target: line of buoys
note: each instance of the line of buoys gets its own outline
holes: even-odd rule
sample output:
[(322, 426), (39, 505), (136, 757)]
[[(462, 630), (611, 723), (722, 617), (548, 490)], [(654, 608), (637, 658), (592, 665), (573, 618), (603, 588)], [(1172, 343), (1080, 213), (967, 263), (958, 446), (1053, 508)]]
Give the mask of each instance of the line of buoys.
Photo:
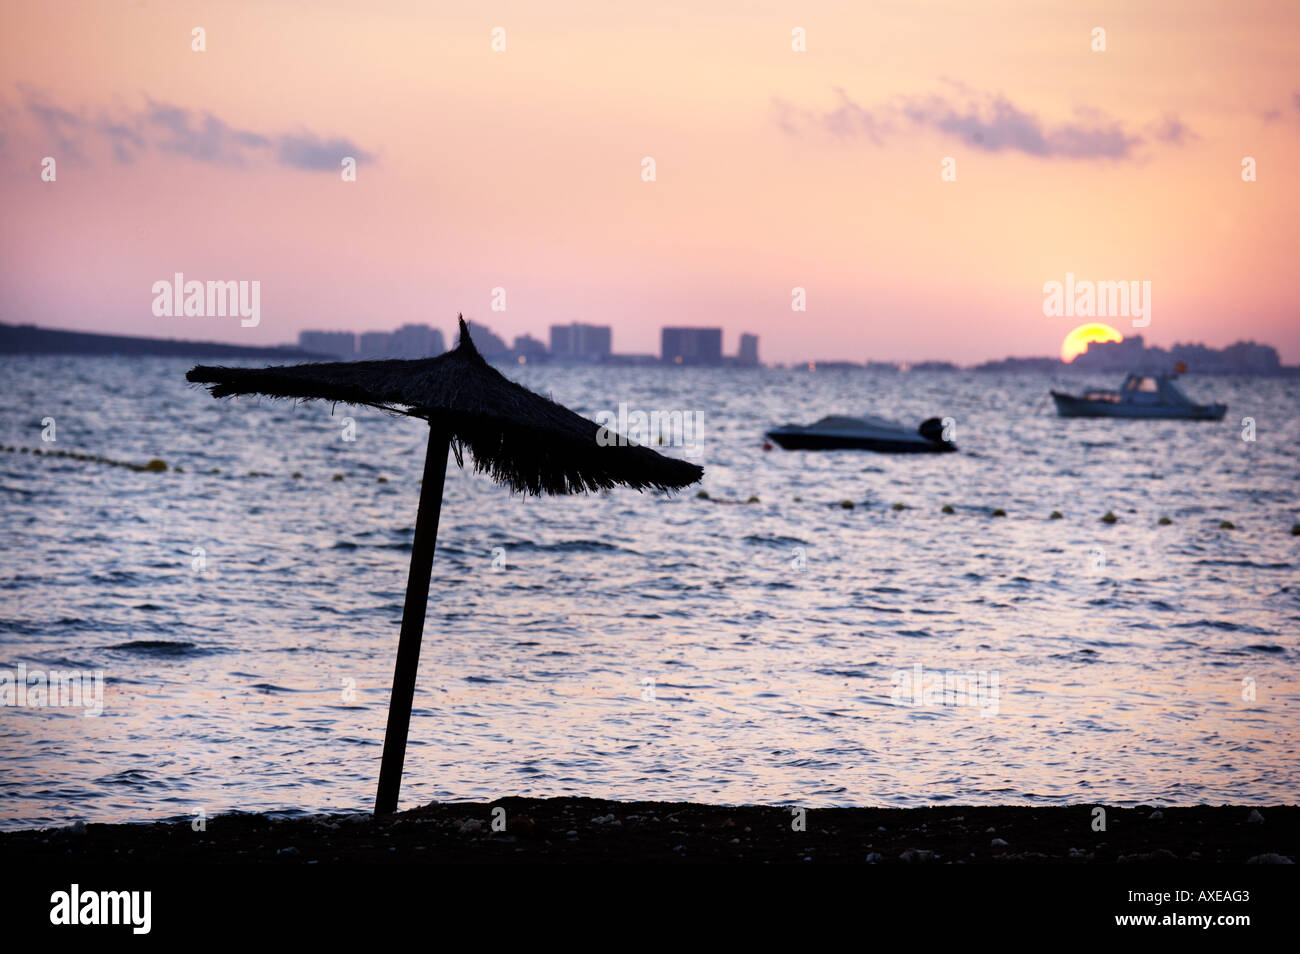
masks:
[[(758, 504), (761, 502), (759, 497), (755, 495), (751, 495), (745, 500), (721, 498), (711, 496), (706, 490), (699, 490), (695, 495), (695, 499), (721, 504), (732, 504), (736, 505), (745, 504)], [(798, 502), (799, 498), (794, 498)]]
[[(142, 464), (64, 450), (53, 450), (11, 445), (0, 445), (0, 450), (9, 453), (27, 454), (96, 463), (126, 468), (138, 472), (166, 472), (185, 473), (182, 466), (169, 467), (163, 458), (152, 458)], [(722, 503), (738, 504), (742, 501), (713, 498), (706, 490), (699, 490), (695, 495), (697, 499)], [(1111, 511), (1107, 511), (1100, 519), (1104, 524), (1115, 524), (1119, 518)], [(832, 505), (846, 510), (853, 510), (857, 506), (852, 500), (846, 499)], [(1219, 522), (1219, 529), (1228, 530), (1237, 529), (1234, 522), (1224, 519)], [(994, 517), (1007, 517), (1007, 511), (1001, 507), (992, 509), (990, 515)], [(1156, 522), (1160, 526), (1172, 525), (1171, 517), (1161, 515)], [(248, 477), (271, 477), (270, 473), (253, 470), (248, 472)], [(955, 514), (955, 508), (950, 504), (944, 504), (940, 511), (946, 515)], [(1300, 536), (1300, 523), (1294, 523), (1290, 529), (1290, 536)], [(1050, 520), (1064, 519), (1060, 510), (1052, 510), (1049, 516)], [(894, 511), (907, 510), (907, 504), (896, 502), (890, 507)], [(757, 495), (750, 495), (744, 504), (757, 504), (761, 501)], [(213, 467), (207, 471), (207, 475), (221, 475), (221, 469)], [(345, 479), (343, 474), (335, 473), (331, 479), (337, 483)], [(376, 478), (376, 483), (390, 483), (389, 478), (381, 475)], [(294, 471), (291, 476), (295, 480), (304, 478), (302, 471)], [(794, 496), (793, 503), (803, 503), (803, 497)]]
[[(73, 460), (104, 464), (110, 466), (124, 467), (139, 472), (166, 472), (169, 468), (165, 461), (159, 458), (152, 458), (145, 464), (117, 460), (97, 455), (83, 454), (72, 451), (22, 447), (10, 445), (2, 447), (6, 452)], [(183, 472), (182, 468), (176, 466), (175, 471)]]
[[(1118, 523), (1119, 519), (1113, 511), (1108, 511), (1098, 519), (1102, 522), (1108, 524)], [(846, 499), (836, 504), (832, 503), (828, 506), (851, 510), (858, 506), (854, 501)], [(993, 508), (989, 513), (991, 517), (1008, 517), (1007, 511), (1003, 508)], [(1232, 521), (1224, 519), (1219, 522), (1219, 529), (1233, 530), (1237, 527)], [(1173, 522), (1169, 516), (1161, 515), (1156, 522), (1158, 526), (1170, 526)], [(941, 514), (950, 515), (957, 513), (952, 504), (945, 504), (940, 509)], [(1048, 520), (1060, 520), (1065, 518), (1060, 510), (1051, 510)], [(889, 508), (896, 512), (908, 509), (906, 503), (896, 502)], [(1291, 526), (1290, 532), (1291, 536), (1300, 536), (1300, 522)], [(700, 490), (696, 496), (702, 499), (710, 499), (707, 492)], [(802, 498), (797, 496), (791, 499), (796, 503), (802, 502)], [(751, 497), (749, 503), (758, 502), (757, 497)], [(736, 501), (718, 501), (722, 502), (738, 502)]]
[[(163, 459), (154, 457), (142, 464), (64, 450), (54, 450), (6, 445), (0, 445), (0, 449), (6, 452), (90, 462), (126, 468), (138, 472), (165, 472), (169, 470), (175, 473), (186, 473), (182, 466), (169, 466)], [(250, 470), (247, 475), (251, 478), (274, 477), (271, 473), (254, 470)], [(203, 473), (210, 475), (222, 475), (220, 468), (214, 467)], [(301, 471), (293, 471), (292, 479), (303, 479), (304, 475)], [(376, 483), (388, 483), (390, 478), (379, 476)], [(345, 475), (335, 474), (332, 479), (336, 481), (342, 481)]]

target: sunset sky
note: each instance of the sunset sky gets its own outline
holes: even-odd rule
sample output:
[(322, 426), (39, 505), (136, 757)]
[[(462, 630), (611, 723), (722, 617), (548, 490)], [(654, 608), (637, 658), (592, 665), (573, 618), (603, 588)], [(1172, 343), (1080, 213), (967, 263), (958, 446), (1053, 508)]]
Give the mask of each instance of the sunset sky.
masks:
[[(95, 331), (265, 344), (293, 341), (302, 328), (384, 330), (416, 320), (452, 333), (457, 310), (508, 338), (570, 320), (612, 324), (616, 352), (657, 352), (662, 324), (721, 324), (728, 354), (743, 330), (760, 334), (763, 360), (980, 360), (1008, 355), (1056, 355), (1075, 318), (1043, 316), (1044, 282), (1066, 278), (1152, 282), (1151, 325), (1110, 324), (1160, 345), (1252, 339), (1276, 345), (1287, 363), (1300, 363), (1300, 4), (1289, 0), (1052, 3), (1039, 0), (889, 0), (885, 2), (384, 2), (23, 2), (0, 0), (0, 320)], [(261, 281), (262, 324), (244, 329), (235, 318), (155, 318), (151, 286), (180, 272), (193, 279)], [(357, 181), (342, 181), (341, 157), (357, 158)], [(807, 313), (790, 310), (794, 287), (807, 289)], [(1256, 159), (1258, 182), (1242, 182), (1245, 156)], [(492, 288), (506, 289), (506, 311), (491, 311)], [(57, 180), (41, 181), (45, 156), (56, 158)], [(943, 158), (955, 158), (956, 182), (940, 179)], [(1105, 28), (1106, 52), (1091, 50), (1093, 28)], [(654, 158), (657, 181), (642, 181), (642, 158)], [(191, 50), (193, 27), (205, 30), (206, 52)], [(806, 30), (806, 53), (792, 50), (793, 29)], [(493, 51), (493, 27), (505, 29), (505, 51)]]

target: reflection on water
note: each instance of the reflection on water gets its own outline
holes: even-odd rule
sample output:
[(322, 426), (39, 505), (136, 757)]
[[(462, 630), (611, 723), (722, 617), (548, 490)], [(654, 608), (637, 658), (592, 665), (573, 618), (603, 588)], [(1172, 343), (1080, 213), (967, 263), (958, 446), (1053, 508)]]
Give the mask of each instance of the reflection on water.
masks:
[[(1298, 565), (1296, 447), (1300, 445), (1300, 387), (1294, 382), (1189, 378), (1192, 396), (1230, 404), (1224, 423), (1058, 421), (1045, 398), (1049, 387), (1082, 383), (1042, 376), (526, 368), (510, 374), (589, 416), (617, 407), (693, 411), (703, 423), (706, 499), (619, 491), (587, 497), (523, 499), (467, 471), (449, 473), (401, 801), (554, 794), (815, 805), (1038, 802), (1170, 803), (1293, 801), (1296, 784)], [(180, 465), (184, 472), (149, 473), (43, 455), (0, 453), (4, 541), (0, 559), (0, 668), (105, 671), (104, 715), (42, 707), (0, 708), (0, 826), (126, 820), (204, 812), (370, 808), (378, 767), (424, 447), (420, 424), (362, 409), (212, 398), (183, 384), (187, 362), (163, 359), (0, 358), (0, 443)], [(774, 424), (863, 410), (910, 422), (951, 414), (962, 454), (901, 458), (855, 453), (764, 452), (761, 432)], [(895, 705), (896, 672), (997, 673), (997, 714), (966, 705)], [(57, 419), (57, 445), (41, 445), (41, 419)], [(1256, 418), (1258, 441), (1240, 440), (1242, 416)], [(355, 441), (343, 441), (344, 417), (355, 418)]]

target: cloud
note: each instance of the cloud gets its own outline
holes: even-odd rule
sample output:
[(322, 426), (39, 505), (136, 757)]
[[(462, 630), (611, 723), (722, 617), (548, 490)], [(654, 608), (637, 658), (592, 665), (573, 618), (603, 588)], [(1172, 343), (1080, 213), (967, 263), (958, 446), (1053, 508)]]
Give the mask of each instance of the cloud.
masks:
[[(1146, 138), (1094, 109), (1078, 109), (1069, 121), (1051, 123), (1016, 105), (1003, 95), (978, 94), (957, 83), (949, 83), (955, 92), (921, 97), (902, 97), (869, 107), (854, 102), (843, 89), (835, 88), (838, 103), (833, 109), (813, 111), (775, 99), (778, 126), (789, 135), (797, 135), (810, 126), (841, 140), (864, 139), (879, 147), (905, 125), (938, 133), (986, 152), (1018, 152), (1041, 159), (1122, 160), (1133, 158)], [(1167, 145), (1181, 145), (1196, 138), (1194, 133), (1174, 115), (1167, 115), (1158, 123), (1150, 125), (1148, 135)]]
[(127, 165), (150, 149), (205, 163), (243, 168), (262, 158), (291, 168), (311, 171), (338, 170), (345, 155), (361, 161), (374, 159), (373, 155), (344, 137), (324, 137), (310, 131), (264, 133), (235, 126), (208, 111), (193, 111), (173, 104), (147, 99), (143, 109), (99, 110), (98, 119), (88, 119), (84, 109), (74, 111), (54, 103), (40, 91), (20, 86), (24, 106), (44, 139), (60, 152), (78, 158), (84, 158), (83, 141), (96, 139), (109, 148), (115, 161)]
[(1152, 124), (1148, 127), (1151, 134), (1154, 138), (1169, 145), (1182, 146), (1200, 138), (1193, 132), (1173, 114), (1166, 114), (1159, 122)]
[(799, 120), (811, 117), (811, 112), (795, 106), (788, 102), (777, 97), (773, 97), (772, 102), (777, 126), (788, 135), (793, 137), (799, 135), (801, 131)]
[(112, 148), (114, 157), (118, 162), (126, 164), (133, 162), (137, 154), (145, 148), (146, 143), (141, 133), (133, 127), (123, 123), (110, 121), (104, 121), (97, 126), (97, 130), (108, 141)]
[[(1258, 113), (1264, 125), (1269, 125), (1283, 119), (1289, 114), (1285, 107), (1281, 108), (1269, 108)], [(1296, 118), (1300, 119), (1300, 90), (1292, 93), (1288, 104), (1295, 112)]]
[(861, 135), (878, 145), (883, 144), (884, 136), (893, 131), (892, 122), (878, 111), (874, 112), (863, 107), (853, 101), (843, 88), (835, 87), (835, 92), (840, 104), (836, 108), (823, 114), (820, 119), (824, 128), (833, 135), (841, 139)]
[(915, 123), (964, 140), (982, 150), (994, 152), (1011, 149), (1037, 156), (1050, 156), (1052, 149), (1037, 118), (1020, 110), (1004, 99), (998, 97), (987, 107), (969, 105), (964, 108), (952, 106), (936, 95), (924, 101), (912, 101), (903, 107), (904, 115)]
[(205, 112), (200, 116), (172, 105), (150, 101), (144, 119), (162, 137), (154, 143), (156, 148), (207, 163), (234, 165), (245, 165), (249, 152), (264, 149), (271, 144), (268, 138), (254, 132), (233, 127), (210, 113)]
[(360, 161), (367, 161), (373, 158), (371, 154), (362, 150), (348, 139), (340, 138), (323, 140), (311, 133), (284, 135), (277, 139), (276, 151), (278, 160), (283, 164), (302, 169), (322, 171), (326, 170), (337, 171), (341, 166), (342, 157), (350, 157)]
[(21, 88), (26, 112), (36, 121), (47, 141), (63, 153), (76, 158), (82, 158), (81, 137), (86, 121), (78, 114), (53, 104), (41, 92), (28, 88)]

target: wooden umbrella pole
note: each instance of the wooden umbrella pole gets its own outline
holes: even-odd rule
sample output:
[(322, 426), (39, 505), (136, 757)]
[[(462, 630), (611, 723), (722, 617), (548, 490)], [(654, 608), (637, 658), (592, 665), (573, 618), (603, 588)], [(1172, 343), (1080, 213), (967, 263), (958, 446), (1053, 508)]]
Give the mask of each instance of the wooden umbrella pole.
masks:
[(449, 434), (431, 424), (418, 510), (387, 725), (375, 805), (375, 815), (394, 813), (397, 807), (428, 598), (428, 594), (442, 499), (449, 446)]

